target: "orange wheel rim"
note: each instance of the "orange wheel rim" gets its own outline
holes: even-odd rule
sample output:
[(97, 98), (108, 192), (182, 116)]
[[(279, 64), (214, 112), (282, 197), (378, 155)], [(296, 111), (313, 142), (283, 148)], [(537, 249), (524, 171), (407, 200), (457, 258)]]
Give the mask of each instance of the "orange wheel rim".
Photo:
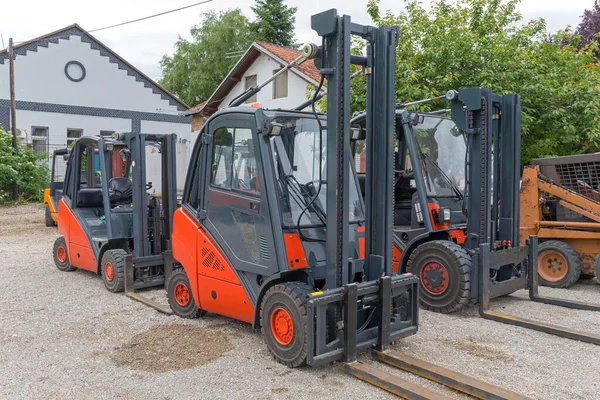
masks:
[(62, 246), (60, 246), (57, 250), (57, 258), (60, 263), (62, 263), (66, 262), (67, 258), (67, 254), (66, 249)]
[(287, 310), (281, 308), (277, 308), (272, 312), (270, 320), (271, 331), (276, 341), (280, 344), (285, 346), (289, 345), (292, 341), (294, 335), (294, 331), (293, 322), (291, 317)]
[(538, 274), (545, 280), (551, 282), (559, 281), (567, 275), (568, 269), (568, 262), (565, 256), (563, 256), (560, 252), (549, 250), (551, 251), (546, 251), (539, 255), (538, 264)]
[(109, 262), (105, 264), (105, 274), (108, 281), (112, 281), (114, 277), (114, 269), (111, 263)]
[(188, 305), (190, 301), (190, 295), (188, 287), (183, 283), (179, 283), (175, 286), (174, 291), (174, 297), (176, 301), (180, 306), (184, 307)]

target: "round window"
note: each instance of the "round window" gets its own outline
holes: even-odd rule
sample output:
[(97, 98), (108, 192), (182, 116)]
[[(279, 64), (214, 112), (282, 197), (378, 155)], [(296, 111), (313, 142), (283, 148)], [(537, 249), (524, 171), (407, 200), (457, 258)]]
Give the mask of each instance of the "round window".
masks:
[(86, 72), (85, 68), (81, 62), (75, 61), (70, 61), (65, 64), (64, 72), (68, 79), (74, 82), (79, 82), (83, 80), (86, 76)]

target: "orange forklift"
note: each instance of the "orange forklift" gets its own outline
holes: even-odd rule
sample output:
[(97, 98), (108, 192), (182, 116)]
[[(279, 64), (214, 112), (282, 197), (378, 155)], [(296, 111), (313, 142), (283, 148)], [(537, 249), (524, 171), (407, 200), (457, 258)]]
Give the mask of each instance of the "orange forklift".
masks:
[(62, 197), (63, 188), (69, 151), (68, 147), (61, 149), (54, 150), (52, 160), (51, 177), (49, 187), (44, 190), (44, 204), (46, 205), (45, 210), (45, 224), (49, 227), (57, 225), (58, 217), (58, 203)]
[[(416, 333), (418, 323), (418, 279), (411, 274), (392, 275), (391, 194), (385, 185), (374, 185), (374, 175), (367, 177), (371, 202), (366, 209), (360, 193), (350, 150), (350, 136), (361, 132), (350, 129), (349, 92), (351, 62), (370, 68), (368, 95), (370, 130), (376, 144), (368, 156), (379, 163), (378, 171), (389, 171), (392, 164), (392, 141), (388, 134), (394, 122), (394, 68), (396, 33), (392, 27), (374, 28), (351, 23), (349, 17), (338, 17), (334, 9), (312, 17), (312, 26), (324, 39), (322, 48), (311, 44), (304, 47), (304, 58), (314, 58), (323, 75), (320, 87), (327, 78), (329, 94), (327, 116), (313, 112), (274, 110), (239, 106), (265, 85), (250, 89), (206, 122), (193, 150), (181, 206), (174, 214), (172, 245), (175, 264), (167, 282), (168, 301), (175, 314), (193, 319), (208, 311), (247, 322), (261, 329), (269, 350), (278, 362), (291, 367), (326, 364), (337, 360), (354, 361), (358, 351), (375, 346), (381, 349), (398, 339)], [(369, 41), (369, 51), (366, 57), (350, 56), (350, 35), (357, 35)], [(391, 183), (392, 173), (377, 173), (377, 181)]]
[[(115, 134), (113, 138), (93, 137), (78, 138), (70, 152), (61, 198), (58, 202), (58, 229), (61, 235), (55, 242), (53, 252), (55, 264), (59, 270), (68, 272), (81, 269), (102, 275), (105, 287), (112, 292), (122, 292), (125, 286), (124, 257), (129, 254), (133, 255), (134, 266), (130, 280), (135, 288), (140, 288), (163, 285), (165, 280), (164, 267), (169, 256), (171, 224), (175, 199), (175, 135), (159, 135), (128, 133)], [(160, 153), (162, 172), (160, 197), (149, 192), (153, 186), (146, 178), (146, 151), (149, 146)]]

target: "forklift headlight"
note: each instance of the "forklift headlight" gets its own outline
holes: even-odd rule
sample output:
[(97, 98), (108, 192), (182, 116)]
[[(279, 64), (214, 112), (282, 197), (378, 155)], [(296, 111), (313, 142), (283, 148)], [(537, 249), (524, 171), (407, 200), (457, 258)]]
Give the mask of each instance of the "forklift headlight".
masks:
[(352, 127), (350, 128), (351, 138), (353, 140), (359, 140), (364, 139), (363, 135), (362, 134), (362, 129), (359, 127)]
[(450, 222), (451, 218), (451, 209), (449, 208), (443, 208), (440, 210), (440, 214), (442, 215), (443, 222)]
[(283, 128), (283, 125), (280, 123), (274, 122), (267, 120), (266, 119), (265, 126), (265, 133), (270, 136), (280, 136)]

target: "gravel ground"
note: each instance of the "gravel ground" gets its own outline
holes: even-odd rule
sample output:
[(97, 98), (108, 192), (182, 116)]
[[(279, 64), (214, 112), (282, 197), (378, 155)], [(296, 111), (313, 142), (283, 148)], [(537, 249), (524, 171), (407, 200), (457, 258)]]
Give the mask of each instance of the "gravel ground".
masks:
[[(141, 398), (147, 399), (250, 398), (273, 399), (330, 398), (392, 399), (390, 394), (344, 374), (338, 364), (320, 368), (287, 369), (272, 360), (259, 333), (246, 324), (210, 314), (201, 319), (190, 321), (163, 315), (123, 296), (107, 292), (98, 276), (82, 271), (63, 273), (55, 268), (50, 251), (58, 231), (43, 226), (43, 207), (37, 203), (23, 206), (0, 208), (0, 280), (4, 289), (0, 295), (0, 397), (12, 399), (54, 398), (58, 399)], [(481, 319), (473, 306), (454, 314), (443, 315), (422, 311), (419, 333), (396, 344), (394, 348), (408, 354), (507, 388), (529, 397), (541, 399), (600, 399), (600, 347), (573, 341)], [(524, 292), (493, 301), (491, 308), (524, 317), (556, 323), (591, 332), (600, 332), (600, 314), (530, 303)], [(600, 285), (588, 280), (567, 291), (542, 288), (542, 294), (600, 303)], [(392, 371), (396, 374), (444, 393), (452, 398), (463, 399), (462, 395), (406, 373)], [(151, 290), (148, 294), (161, 301), (165, 300), (164, 290)], [(375, 363), (369, 354), (360, 357), (367, 362)]]

